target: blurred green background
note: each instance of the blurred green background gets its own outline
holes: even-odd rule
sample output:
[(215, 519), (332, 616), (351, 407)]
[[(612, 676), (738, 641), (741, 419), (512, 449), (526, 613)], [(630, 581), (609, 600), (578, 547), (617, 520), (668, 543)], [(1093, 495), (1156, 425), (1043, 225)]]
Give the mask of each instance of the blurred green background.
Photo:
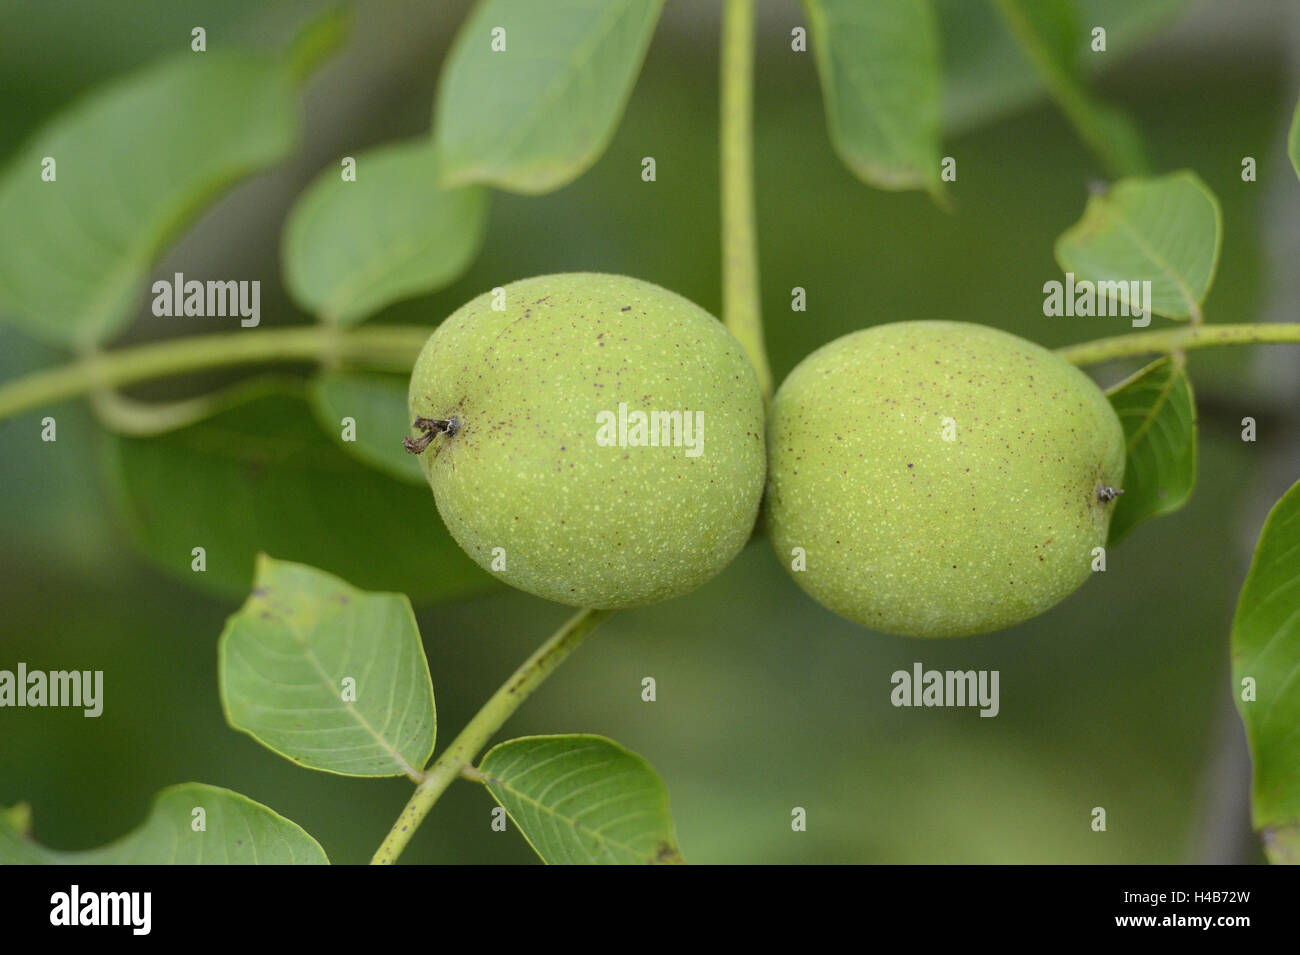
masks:
[[(505, 733), (597, 732), (647, 757), (668, 783), (683, 850), (689, 862), (1257, 862), (1248, 816), (1249, 760), (1228, 691), (1227, 641), (1234, 600), (1265, 510), (1296, 476), (1296, 348), (1268, 361), (1245, 350), (1192, 353), (1191, 370), (1202, 408), (1200, 481), (1189, 507), (1143, 528), (1110, 555), (1108, 571), (1042, 618), (1000, 634), (936, 643), (877, 635), (836, 618), (804, 597), (760, 540), (713, 582), (683, 599), (617, 616), (510, 721)], [(100, 436), (84, 403), (71, 403), (0, 424), (0, 667), (104, 669), (106, 705), (98, 720), (74, 710), (0, 709), (0, 804), (32, 803), (36, 838), (57, 849), (97, 846), (138, 825), (157, 789), (188, 779), (230, 787), (268, 805), (311, 831), (335, 863), (367, 862), (411, 791), (407, 780), (356, 780), (300, 770), (225, 725), (217, 696), (215, 640), (237, 601), (216, 598), (149, 564), (127, 538), (100, 470)], [(1101, 319), (1044, 319), (1041, 283), (1059, 276), (1051, 245), (1079, 215), (1098, 166), (1050, 104), (1014, 92), (1015, 55), (985, 55), (975, 33), (945, 32), (954, 110), (945, 152), (959, 161), (951, 214), (919, 194), (884, 194), (858, 183), (831, 154), (811, 55), (790, 52), (789, 29), (804, 22), (795, 0), (760, 2), (755, 129), (763, 297), (771, 358), (778, 380), (812, 349), (854, 328), (905, 318), (951, 318), (992, 324), (1052, 346), (1127, 330)], [(670, 0), (624, 120), (603, 159), (576, 183), (544, 198), (494, 194), (486, 247), (470, 271), (447, 290), (393, 307), (374, 320), (433, 324), (478, 292), (531, 274), (582, 269), (627, 273), (668, 286), (718, 313), (717, 4)], [(1281, 152), (1282, 131), (1295, 102), (1300, 28), (1289, 3), (1149, 3), (1168, 15), (1145, 42), (1114, 58), (1099, 90), (1138, 119), (1158, 171), (1192, 167), (1220, 197), (1225, 224), (1221, 267), (1206, 307), (1208, 321), (1263, 321), (1287, 273), (1270, 250), (1298, 245), (1297, 183)], [(306, 321), (279, 288), (278, 234), (292, 199), (322, 166), (369, 146), (426, 132), (438, 67), (467, 4), (372, 0), (358, 5), (352, 40), (305, 92), (305, 142), (291, 163), (238, 187), (188, 232), (155, 270), (261, 278), (263, 327)], [(181, 6), (87, 0), (72, 6), (0, 2), (0, 157), (94, 83), (187, 45), (191, 26), (203, 24), (213, 45), (280, 45), (319, 3), (193, 0)], [(417, 606), (445, 744), (499, 683), (570, 611), (525, 595), (505, 592), (455, 606)], [(489, 830), (491, 799), (475, 785), (454, 785), (407, 850), (405, 862), (527, 862), (534, 858), (519, 835)], [(1000, 670), (1001, 715), (981, 720), (974, 709), (893, 709), (889, 674), (921, 661), (926, 667)], [(0, 327), (0, 375), (7, 379), (65, 357)], [(141, 288), (141, 316), (122, 343), (220, 328), (153, 318)], [(194, 393), (221, 379), (204, 376), (133, 390), (145, 398)], [(1255, 445), (1240, 441), (1238, 419), (1249, 413), (1268, 425)], [(58, 417), (59, 442), (40, 443), (37, 422), (47, 412)], [(1258, 158), (1259, 182), (1240, 181), (1241, 157)], [(640, 181), (640, 158), (657, 158), (658, 182)], [(791, 287), (807, 289), (808, 312), (790, 312)], [(1089, 830), (1092, 807), (1106, 807), (1108, 832)], [(644, 676), (657, 679), (658, 702), (640, 701)], [(807, 809), (807, 832), (790, 831), (794, 806)], [(430, 497), (429, 533), (443, 533)]]

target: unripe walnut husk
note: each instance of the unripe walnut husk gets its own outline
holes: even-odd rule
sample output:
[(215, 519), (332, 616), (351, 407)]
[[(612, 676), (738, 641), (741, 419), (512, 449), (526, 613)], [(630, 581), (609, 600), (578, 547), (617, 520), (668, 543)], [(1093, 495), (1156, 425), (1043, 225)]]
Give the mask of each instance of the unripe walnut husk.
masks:
[(892, 634), (923, 637), (961, 636), (1002, 629), (1040, 614), (1074, 591), (1090, 576), (1098, 547), (1103, 547), (1126, 465), (1123, 427), (1105, 396), (1087, 376), (1052, 352), (1016, 336), (980, 325), (936, 321), (885, 324), (847, 335), (810, 354), (785, 380), (774, 399), (768, 421), (769, 472), (764, 521), (777, 555), (801, 587), (824, 607), (870, 628)]
[[(675, 293), (643, 281), (617, 275), (576, 273), (529, 278), (482, 295), (455, 312), (431, 336), (414, 366), (408, 398), (413, 425), (407, 448), (419, 454), (439, 511), (454, 540), (479, 564), (518, 589), (568, 605), (619, 609), (652, 603), (692, 591), (732, 561), (752, 533), (764, 484), (765, 462), (763, 404), (754, 370), (734, 337), (712, 315)], [(641, 413), (650, 423), (638, 429)]]

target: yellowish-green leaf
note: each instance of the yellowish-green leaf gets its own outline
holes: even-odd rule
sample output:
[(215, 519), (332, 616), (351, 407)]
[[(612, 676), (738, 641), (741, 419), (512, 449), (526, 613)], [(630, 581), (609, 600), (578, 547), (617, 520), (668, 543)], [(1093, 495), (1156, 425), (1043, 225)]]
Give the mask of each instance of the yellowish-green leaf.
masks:
[(1150, 300), (1142, 304), (1157, 314), (1179, 319), (1199, 318), (1201, 306), (1212, 284), (1217, 267), (1222, 235), (1222, 217), (1217, 199), (1194, 172), (1182, 171), (1161, 177), (1122, 180), (1088, 200), (1082, 219), (1059, 237), (1054, 251), (1061, 270), (1074, 273), (1077, 281), (1119, 283), (1119, 301), (1135, 309), (1138, 303), (1130, 300), (1130, 282), (1150, 282)]
[(479, 768), (486, 785), (540, 857), (548, 864), (675, 864), (683, 861), (676, 839), (665, 786), (645, 760), (607, 738), (591, 735), (530, 736), (501, 743), (486, 754)]
[(220, 694), (229, 723), (298, 765), (344, 775), (370, 777), (404, 775), (417, 778), (433, 751), (436, 723), (432, 685), (418, 629), (408, 600), (400, 594), (367, 593), (315, 568), (259, 556), (253, 591), (241, 609), (229, 618), (218, 645)]
[(131, 833), (101, 848), (83, 851), (51, 850), (29, 839), (29, 815), (17, 812), (22, 806), (0, 812), (0, 864), (38, 865), (45, 864), (101, 865), (132, 864), (162, 865), (173, 864), (328, 864), (328, 859), (319, 844), (298, 825), (239, 793), (211, 785), (188, 783), (165, 788), (156, 796), (146, 821)]

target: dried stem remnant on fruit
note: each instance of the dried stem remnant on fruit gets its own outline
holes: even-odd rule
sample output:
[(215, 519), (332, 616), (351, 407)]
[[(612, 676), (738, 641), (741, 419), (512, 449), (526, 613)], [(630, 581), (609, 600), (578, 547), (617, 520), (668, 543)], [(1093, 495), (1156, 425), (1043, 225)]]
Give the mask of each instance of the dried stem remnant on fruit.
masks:
[(408, 453), (417, 454), (423, 452), (437, 435), (445, 433), (450, 437), (455, 435), (459, 427), (458, 419), (432, 419), (418, 416), (411, 425), (424, 433), (418, 438), (407, 437), (403, 439), (403, 446)]

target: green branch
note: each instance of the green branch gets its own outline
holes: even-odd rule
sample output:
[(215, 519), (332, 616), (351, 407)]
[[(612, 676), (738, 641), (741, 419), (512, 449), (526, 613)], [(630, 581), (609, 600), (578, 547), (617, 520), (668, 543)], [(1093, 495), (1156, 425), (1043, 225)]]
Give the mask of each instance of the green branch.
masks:
[[(344, 332), (331, 328), (309, 326), (298, 328), (225, 333), (136, 346), (98, 354), (52, 369), (32, 373), (0, 386), (0, 420), (67, 399), (107, 389), (221, 367), (290, 362), (334, 364), (408, 373), (431, 330), (422, 326), (375, 326)], [(1226, 345), (1300, 343), (1300, 323), (1264, 323), (1260, 324), (1204, 325), (1126, 334), (1063, 347), (1057, 353), (1076, 365), (1089, 365), (1112, 359)]]
[(429, 769), (372, 859), (371, 864), (381, 865), (394, 863), (432, 807), (455, 778), (463, 773), (492, 737), (530, 694), (573, 652), (583, 639), (615, 612), (610, 610), (584, 609), (568, 620), (499, 688)]
[(1230, 345), (1247, 345), (1277, 343), (1300, 343), (1300, 323), (1262, 323), (1251, 324), (1196, 325), (1166, 330), (1133, 333), (1076, 344), (1057, 349), (1057, 354), (1079, 367), (1114, 359), (1152, 354), (1167, 354), (1183, 350)]
[(723, 322), (743, 346), (753, 365), (765, 400), (771, 396), (772, 380), (764, 345), (761, 315), (754, 196), (752, 142), (754, 13), (752, 0), (727, 0), (723, 18), (720, 80), (721, 88), (720, 148), (723, 303)]
[(257, 330), (191, 337), (94, 354), (64, 366), (30, 374), (0, 386), (0, 421), (30, 409), (93, 392), (212, 368), (279, 362), (335, 362), (408, 373), (432, 329), (419, 326), (377, 326), (340, 333), (338, 329), (321, 326), (295, 328)]

